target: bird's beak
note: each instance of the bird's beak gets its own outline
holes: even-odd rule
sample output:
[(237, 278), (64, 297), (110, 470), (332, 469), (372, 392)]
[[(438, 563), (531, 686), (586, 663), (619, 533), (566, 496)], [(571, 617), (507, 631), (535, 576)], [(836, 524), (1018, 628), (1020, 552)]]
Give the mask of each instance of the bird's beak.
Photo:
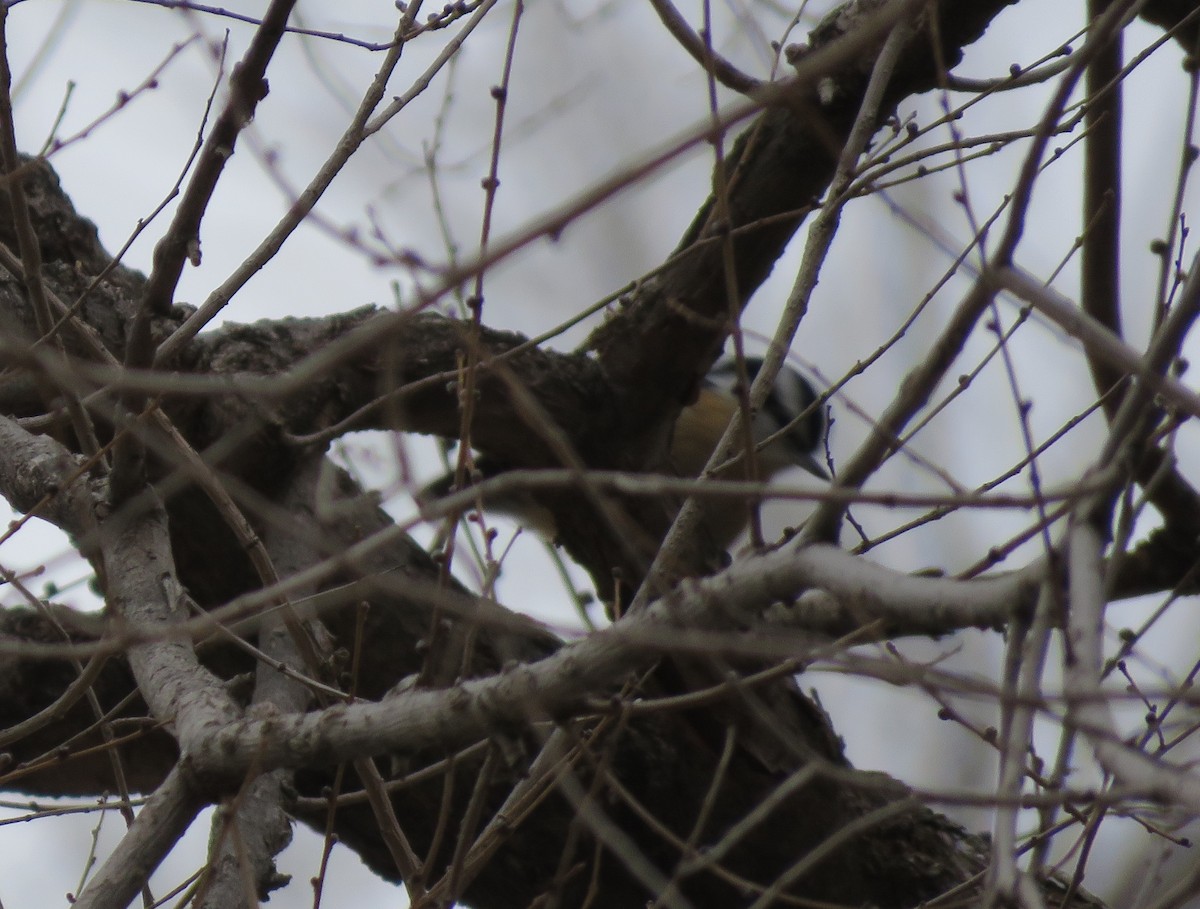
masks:
[(832, 482), (832, 479), (825, 468), (812, 453), (805, 453), (795, 462), (806, 471), (811, 474), (827, 482)]

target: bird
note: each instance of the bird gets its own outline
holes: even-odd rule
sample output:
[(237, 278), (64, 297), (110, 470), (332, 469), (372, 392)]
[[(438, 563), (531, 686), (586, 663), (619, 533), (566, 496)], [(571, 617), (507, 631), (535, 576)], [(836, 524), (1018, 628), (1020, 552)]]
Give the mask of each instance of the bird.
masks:
[[(824, 407), (815, 406), (818, 396), (811, 382), (791, 366), (783, 365), (763, 405), (753, 418), (752, 435), (759, 447), (756, 460), (761, 479), (770, 479), (785, 469), (798, 467), (823, 480), (829, 481), (829, 475), (816, 457), (824, 442), (828, 428)], [(671, 464), (681, 476), (698, 476), (706, 465), (731, 419), (740, 407), (739, 372), (735, 358), (722, 358), (709, 372), (702, 385), (696, 402), (682, 410), (675, 426), (670, 455)], [(747, 381), (753, 383), (765, 362), (759, 357), (744, 357), (743, 362)]]
[[(824, 446), (828, 430), (825, 406), (817, 406), (818, 395), (812, 383), (796, 369), (783, 365), (762, 407), (753, 416), (751, 433), (758, 447), (753, 461), (757, 475), (748, 477), (749, 459), (744, 457), (714, 474), (717, 479), (769, 481), (784, 470), (797, 467), (826, 482), (831, 478), (816, 456)], [(718, 361), (701, 384), (696, 401), (682, 409), (673, 430), (668, 457), (669, 468), (679, 477), (698, 477), (704, 469), (730, 422), (742, 405), (738, 387), (740, 376), (737, 360), (726, 357)], [(507, 492), (486, 497), (482, 504), (486, 510), (507, 516), (553, 543), (556, 533), (553, 512), (536, 502), (533, 496)], [(748, 501), (726, 496), (706, 502), (704, 523), (709, 537), (722, 548), (727, 548), (750, 521)], [(426, 486), (418, 497), (427, 504), (451, 492), (454, 477), (446, 475)], [(742, 362), (747, 380), (752, 383), (765, 362), (759, 357), (743, 357)], [(477, 475), (486, 477), (498, 473), (485, 458), (479, 458)]]
[[(757, 446), (753, 462), (756, 473), (750, 476), (750, 460), (744, 456), (715, 474), (715, 479), (769, 481), (783, 471), (797, 467), (827, 483), (831, 478), (818, 459), (818, 453), (824, 446), (829, 428), (825, 406), (817, 406), (818, 395), (812, 383), (800, 372), (786, 364), (779, 371), (763, 405), (752, 417), (751, 434)], [(682, 410), (674, 428), (670, 452), (671, 465), (680, 476), (697, 477), (704, 470), (731, 419), (742, 405), (738, 387), (741, 373), (736, 359), (723, 357), (707, 375), (695, 403)], [(749, 523), (751, 512), (748, 499), (724, 497), (711, 499), (704, 504), (703, 527), (709, 538), (721, 549), (727, 549)], [(760, 357), (746, 357), (742, 359), (746, 380), (752, 384), (765, 363)]]

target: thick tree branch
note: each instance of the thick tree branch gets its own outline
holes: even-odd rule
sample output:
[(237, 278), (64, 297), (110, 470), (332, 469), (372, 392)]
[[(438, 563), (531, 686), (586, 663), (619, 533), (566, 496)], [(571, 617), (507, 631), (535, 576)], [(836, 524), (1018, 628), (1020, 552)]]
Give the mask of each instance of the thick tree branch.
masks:
[(207, 802), (184, 769), (176, 768), (156, 790), (138, 814), (133, 825), (73, 904), (86, 909), (124, 909), (131, 904), (153, 871), (172, 849)]
[(608, 323), (589, 341), (614, 386), (623, 392), (622, 409), (630, 425), (629, 439), (646, 438), (646, 450), (661, 458), (663, 439), (654, 432), (684, 404), (719, 352), (730, 327), (723, 247), (726, 236), (731, 237), (739, 311), (762, 283), (802, 222), (829, 186), (847, 136), (860, 109), (877, 50), (898, 15), (915, 14), (920, 25), (902, 55), (878, 113), (877, 126), (891, 116), (899, 99), (937, 87), (942, 74), (939, 61), (951, 67), (960, 59), (963, 47), (977, 39), (990, 22), (1011, 0), (970, 3), (905, 4), (879, 0), (856, 1), (839, 7), (812, 33), (808, 47), (792, 61), (798, 66), (843, 42), (857, 51), (838, 61), (837, 69), (808, 74), (803, 80), (767, 94), (766, 110), (737, 140), (724, 165), (730, 175), (726, 199), (710, 198), (700, 211), (665, 270), (629, 297), (622, 318)]
[[(428, 851), (430, 875), (446, 871), (459, 848), (439, 818), (487, 819), (515, 789), (544, 733), (555, 727), (574, 780), (604, 795), (603, 821), (622, 834), (599, 839), (635, 862), (604, 862), (596, 904), (631, 905), (646, 901), (645, 868), (681, 869), (673, 891), (696, 906), (729, 906), (789, 883), (791, 895), (852, 905), (909, 906), (971, 880), (987, 859), (979, 843), (911, 802), (901, 786), (848, 768), (824, 716), (790, 686), (740, 664), (745, 657), (803, 658), (814, 636), (938, 634), (963, 626), (999, 627), (1028, 608), (1032, 573), (969, 583), (894, 575), (828, 548), (795, 544), (702, 582), (687, 582), (646, 613), (551, 655), (556, 643), (526, 624), (482, 621), (500, 610), (451, 591), (457, 613), (429, 594), (441, 572), (341, 473), (326, 465), (337, 508), (319, 508), (320, 453), (327, 440), (355, 428), (377, 427), (458, 436), (458, 372), (471, 343), (481, 344), (472, 442), (508, 467), (559, 467), (563, 440), (586, 467), (637, 470), (661, 464), (672, 421), (727, 335), (731, 285), (735, 310), (759, 287), (815, 200), (827, 192), (882, 39), (896, 16), (924, 7), (876, 118), (882, 123), (902, 96), (933, 88), (1005, 3), (871, 3), (850, 3), (815, 32), (810, 50), (793, 55), (798, 69), (843, 39), (853, 51), (785, 90), (764, 89), (765, 114), (734, 144), (724, 198), (710, 198), (663, 273), (631, 294), (625, 309), (589, 342), (598, 359), (540, 351), (517, 336), (484, 330), (478, 343), (449, 319), (361, 310), (324, 319), (266, 322), (203, 334), (178, 350), (179, 375), (162, 377), (163, 406), (192, 448), (201, 449), (278, 556), (295, 542), (294, 577), (325, 561), (328, 573), (304, 579), (318, 601), (340, 584), (362, 594), (362, 604), (325, 604), (323, 616), (337, 645), (356, 652), (356, 677), (341, 663), (338, 681), (365, 702), (247, 719), (224, 683), (251, 659), (179, 633), (184, 586), (203, 608), (219, 607), (263, 584), (237, 540), (164, 445), (151, 472), (162, 488), (167, 510), (102, 516), (109, 594), (139, 622), (140, 641), (130, 650), (137, 688), (116, 660), (99, 674), (106, 707), (139, 689), (183, 742), (184, 769), (199, 772), (208, 799), (267, 767), (295, 767), (306, 822), (333, 829), (381, 872), (396, 874), (377, 816), (355, 791), (329, 815), (312, 807), (333, 778), (332, 761), (388, 754), (400, 770), (436, 766), (446, 770), (394, 791), (391, 805), (415, 852)], [(26, 187), (48, 284), (102, 342), (105, 358), (78, 331), (64, 333), (75, 361), (125, 360), (125, 334), (144, 294), (141, 276), (119, 270), (92, 287), (108, 261), (44, 167), (32, 166)], [(559, 851), (581, 799), (553, 792), (514, 822), (493, 815), (486, 827), (502, 839), (465, 897), (478, 906), (527, 905), (555, 888), (563, 905), (583, 904), (590, 882), (559, 875)], [(0, 424), (0, 440), (42, 470), (21, 475), (16, 461), (0, 458), (0, 486), (14, 504), (36, 507), (65, 527), (84, 526), (101, 492), (73, 479), (79, 460), (11, 421)], [(602, 587), (614, 567), (638, 572), (617, 542), (597, 533), (595, 512), (576, 489), (546, 494), (564, 518), (564, 540)], [(632, 696), (697, 695), (697, 704), (656, 714), (622, 700), (598, 701), (666, 652), (678, 658)], [(438, 690), (404, 683), (427, 662), (419, 644), (442, 619), (451, 625)], [(72, 775), (44, 758), (11, 786), (101, 788), (101, 773)], [(42, 428), (41, 397), (18, 376), (0, 384), (0, 407)], [(139, 757), (138, 786), (158, 785), (177, 755), (161, 730)], [(74, 377), (109, 437), (112, 398), (99, 367), (85, 365)], [(7, 266), (0, 305), (19, 324), (34, 324), (19, 269)], [(45, 678), (36, 691), (6, 702), (6, 720), (37, 712), (67, 683)], [(721, 688), (689, 690), (689, 655), (727, 671)], [(188, 318), (188, 309), (155, 307), (152, 338), (166, 337)], [(84, 728), (75, 712), (36, 739), (44, 751)], [(665, 526), (664, 515), (621, 502), (654, 535)], [(764, 761), (756, 735), (775, 724), (778, 762)], [(695, 847), (713, 830), (722, 860), (709, 862)], [(4, 677), (19, 687), (32, 667), (4, 664)], [(22, 741), (13, 760), (38, 760), (42, 753)], [(774, 651), (756, 630), (766, 611)], [(777, 634), (780, 623), (799, 631), (793, 640)], [(269, 884), (266, 851), (255, 866)], [(48, 678), (56, 661), (35, 664)], [(157, 377), (125, 373), (128, 383)]]

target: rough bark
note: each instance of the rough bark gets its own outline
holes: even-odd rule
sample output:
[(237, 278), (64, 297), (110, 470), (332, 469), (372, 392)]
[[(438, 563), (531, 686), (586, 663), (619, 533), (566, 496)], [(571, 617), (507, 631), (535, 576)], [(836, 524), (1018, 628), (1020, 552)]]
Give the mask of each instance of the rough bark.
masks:
[[(826, 186), (870, 72), (872, 44), (829, 73), (837, 91), (819, 93), (811, 81), (770, 97), (770, 105), (738, 139), (729, 158), (730, 188), (722, 218), (714, 199), (705, 203), (666, 272), (631, 295), (621, 313), (587, 343), (590, 356), (519, 348), (522, 338), (422, 314), (397, 315), (363, 308), (322, 319), (274, 321), (226, 328), (198, 336), (170, 366), (181, 374), (232, 379), (227, 393), (166, 393), (161, 406), (192, 447), (207, 452), (258, 529), (315, 536), (328, 557), (392, 526), (373, 500), (330, 463), (315, 472), (326, 430), (376, 427), (457, 437), (460, 428), (456, 380), (463, 351), (476, 344), (481, 367), (471, 435), (477, 448), (510, 467), (558, 466), (561, 458), (540, 429), (546, 416), (588, 467), (638, 469), (659, 464), (674, 416), (689, 398), (726, 336), (730, 315), (721, 238), (732, 233), (738, 310), (759, 285)], [(576, 776), (653, 865), (670, 870), (691, 853), (683, 849), (731, 734), (736, 744), (703, 833), (715, 840), (754, 807), (780, 797), (772, 812), (722, 861), (725, 870), (766, 886), (842, 831), (854, 831), (788, 888), (797, 897), (846, 905), (913, 906), (972, 879), (987, 863), (983, 842), (909, 799), (902, 784), (850, 768), (826, 716), (786, 680), (675, 712), (555, 719), (582, 748)], [(448, 663), (467, 658), (468, 676), (487, 676), (509, 661), (534, 661), (560, 644), (528, 623), (443, 619), (428, 588), (439, 583), (439, 564), (410, 540), (397, 537), (365, 558), (340, 563), (319, 583), (323, 589), (384, 573), (393, 583), (320, 616), (337, 645), (336, 678), (362, 698), (378, 699), (423, 670), (431, 628), (450, 627)], [(173, 737), (148, 719), (125, 658), (110, 656), (91, 687), (113, 724), (102, 730), (85, 700), (66, 707), (38, 730), (5, 747), (5, 788), (34, 793), (85, 794), (112, 788), (110, 755), (93, 750), (112, 732), (132, 735), (115, 746), (134, 789), (149, 791), (165, 780), (179, 758)], [(525, 906), (552, 892), (563, 905), (580, 905), (593, 886), (596, 906), (641, 905), (649, 896), (627, 867), (603, 849), (596, 874), (590, 864), (596, 848), (569, 799), (554, 793), (503, 837), (503, 844), (466, 890), (465, 899), (482, 909)], [(120, 360), (145, 278), (109, 260), (89, 223), (75, 214), (48, 165), (31, 162), (23, 178), (41, 245), (44, 281)], [(202, 490), (177, 474), (168, 443), (148, 433), (153, 473), (165, 501), (178, 578), (202, 609), (219, 607), (261, 584), (250, 559)], [(540, 725), (459, 757), (448, 773), (399, 789), (392, 802), (405, 832), (421, 855), (429, 851), (442, 810), (461, 819), (478, 780), (491, 811), (520, 782), (549, 727)], [(1009, 1), (937, 4), (937, 51), (919, 30), (888, 93), (887, 118), (901, 98), (930, 88)], [(564, 545), (608, 593), (614, 571), (635, 585), (646, 566), (598, 523), (585, 497), (564, 492), (545, 499), (559, 516)], [(76, 675), (61, 657), (0, 660), (0, 725), (12, 727), (56, 701)], [(0, 410), (17, 419), (46, 413), (44, 363), (8, 344), (4, 355), (21, 367), (0, 378)], [(395, 866), (366, 805), (340, 805), (331, 828), (378, 873), (395, 877)], [(102, 442), (112, 436), (116, 410), (85, 336), (69, 322), (61, 332), (67, 351), (80, 360), (78, 395), (100, 392), (90, 404)], [(317, 766), (298, 771), (296, 817), (325, 830), (335, 768)], [(747, 885), (704, 869), (680, 881), (683, 894), (696, 907), (741, 905)], [(10, 338), (32, 339), (34, 322), (21, 279), (0, 272), (0, 306)], [(57, 643), (65, 630), (44, 614), (11, 609), (2, 616), (4, 641)], [(220, 636), (197, 643), (205, 667), (224, 680), (253, 671), (255, 661)], [(808, 55), (830, 45), (887, 2), (852, 3), (813, 35)], [(641, 682), (645, 694), (686, 691), (688, 665), (677, 660)], [(765, 716), (776, 726), (777, 764), (743, 744)], [(664, 531), (666, 514), (625, 502), (632, 518), (652, 540)], [(388, 768), (409, 774), (449, 756), (422, 751), (396, 756)], [(153, 320), (153, 337), (165, 338), (190, 312), (178, 305)], [(455, 836), (448, 835), (427, 871), (431, 878), (450, 861)], [(80, 620), (66, 630), (67, 640), (97, 640), (99, 629)], [(514, 380), (527, 390), (540, 409), (536, 419), (510, 391)], [(6, 206), (0, 220), (0, 243), (16, 246)], [(42, 427), (70, 445), (72, 435), (60, 419)], [(807, 768), (812, 775), (783, 798), (779, 788)], [(324, 482), (336, 491), (337, 509), (320, 508)], [(301, 384), (285, 378), (299, 363), (312, 372)], [(644, 812), (677, 839), (644, 822)], [(314, 366), (312, 351), (330, 352)], [(349, 774), (341, 790), (358, 787)]]

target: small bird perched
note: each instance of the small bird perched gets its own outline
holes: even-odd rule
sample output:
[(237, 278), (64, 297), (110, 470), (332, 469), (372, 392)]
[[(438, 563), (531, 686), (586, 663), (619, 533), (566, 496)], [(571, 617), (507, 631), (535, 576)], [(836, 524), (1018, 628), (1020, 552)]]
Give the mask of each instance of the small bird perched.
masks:
[[(816, 458), (828, 430), (823, 407), (814, 407), (817, 397), (814, 387), (799, 372), (786, 365), (780, 371), (762, 408), (753, 416), (752, 435), (757, 444), (772, 441), (756, 451), (757, 479), (766, 482), (785, 469), (797, 466), (826, 482), (830, 477)], [(707, 375), (695, 403), (682, 410), (675, 424), (669, 454), (669, 465), (680, 477), (697, 477), (703, 470), (740, 405), (736, 389), (739, 375), (736, 361), (723, 358)], [(551, 541), (556, 536), (553, 515), (529, 496), (508, 494), (488, 497), (483, 503), (486, 509), (511, 517)], [(724, 497), (707, 503), (705, 511), (705, 527), (714, 542), (726, 549), (748, 523), (750, 511), (747, 502)], [(452, 477), (446, 475), (423, 489), (423, 497), (431, 501), (450, 492)], [(745, 479), (748, 460), (742, 457), (737, 464), (718, 474), (719, 479)], [(746, 377), (752, 383), (764, 363), (762, 359), (748, 356), (744, 361)], [(484, 476), (489, 475), (488, 465), (482, 459), (478, 466)]]
[[(755, 414), (752, 429), (753, 439), (760, 445), (780, 432), (784, 433), (758, 452), (757, 461), (761, 479), (769, 479), (786, 468), (799, 467), (822, 480), (830, 479), (816, 457), (827, 430), (824, 408), (813, 407), (818, 396), (809, 381), (797, 371), (786, 365), (779, 372), (762, 408)], [(708, 461), (731, 419), (739, 407), (739, 396), (736, 389), (739, 377), (736, 361), (726, 358), (718, 362), (707, 375), (696, 402), (682, 411), (677, 421), (671, 446), (671, 462), (681, 476), (698, 476)], [(752, 384), (764, 364), (762, 358), (746, 357), (744, 361), (747, 380)]]
[[(755, 479), (766, 482), (785, 470), (796, 466), (825, 481), (831, 479), (816, 457), (828, 431), (824, 407), (816, 407), (817, 394), (808, 379), (786, 364), (780, 371), (762, 407), (754, 416), (750, 434), (760, 447), (755, 454), (757, 477), (747, 477), (748, 459), (718, 474), (717, 478), (730, 480)], [(740, 404), (737, 389), (739, 374), (737, 362), (728, 358), (719, 361), (706, 377), (696, 402), (682, 411), (676, 423), (670, 451), (671, 464), (681, 476), (700, 476)], [(704, 526), (712, 541), (726, 549), (749, 523), (750, 511), (748, 502), (725, 498), (711, 501), (705, 505)], [(762, 367), (762, 358), (746, 357), (744, 361), (746, 379), (752, 384)]]

